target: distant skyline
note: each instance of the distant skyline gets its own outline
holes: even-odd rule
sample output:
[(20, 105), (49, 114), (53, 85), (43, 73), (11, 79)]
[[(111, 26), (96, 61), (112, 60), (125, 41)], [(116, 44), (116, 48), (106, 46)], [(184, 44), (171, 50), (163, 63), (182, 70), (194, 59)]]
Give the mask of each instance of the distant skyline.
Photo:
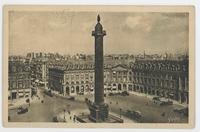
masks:
[(14, 11), (9, 14), (10, 23), (9, 46), (9, 55), (24, 55), (30, 52), (48, 52), (73, 55), (78, 53), (87, 54), (94, 54), (94, 38), (90, 35), (96, 24), (96, 18), (97, 14), (100, 14), (101, 20), (104, 30), (106, 30), (107, 34), (104, 38), (104, 54), (142, 54), (145, 49), (146, 54), (163, 53), (167, 52), (171, 53), (188, 52), (189, 42), (189, 13), (155, 13), (113, 12), (64, 12), (18, 12)]

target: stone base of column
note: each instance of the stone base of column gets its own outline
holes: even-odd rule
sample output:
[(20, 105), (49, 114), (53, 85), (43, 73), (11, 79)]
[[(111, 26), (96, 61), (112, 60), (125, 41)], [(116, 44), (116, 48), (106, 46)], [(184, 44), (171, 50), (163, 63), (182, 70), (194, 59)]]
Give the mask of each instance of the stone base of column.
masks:
[(90, 106), (89, 104), (90, 116), (89, 114), (89, 119), (94, 122), (105, 122), (108, 118), (109, 113), (108, 109), (108, 105), (106, 104), (101, 105), (91, 104)]
[(78, 115), (76, 118), (76, 120), (80, 123), (123, 123), (124, 122), (123, 119), (122, 119), (119, 117), (109, 114), (105, 121), (99, 120), (97, 120), (94, 118), (89, 114), (86, 114), (82, 115)]

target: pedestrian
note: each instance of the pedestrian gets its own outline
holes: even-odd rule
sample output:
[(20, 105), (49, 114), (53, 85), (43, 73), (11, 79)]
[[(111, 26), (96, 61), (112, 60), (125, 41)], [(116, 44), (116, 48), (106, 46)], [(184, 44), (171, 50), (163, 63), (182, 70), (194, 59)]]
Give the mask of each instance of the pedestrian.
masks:
[(70, 119), (71, 121), (71, 117), (70, 115)]

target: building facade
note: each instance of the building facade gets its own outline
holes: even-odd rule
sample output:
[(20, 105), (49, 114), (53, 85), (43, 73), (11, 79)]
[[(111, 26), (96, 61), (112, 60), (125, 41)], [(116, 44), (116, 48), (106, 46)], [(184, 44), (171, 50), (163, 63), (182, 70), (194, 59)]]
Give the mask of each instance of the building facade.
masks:
[(48, 71), (47, 65), (48, 66), (46, 61), (35, 61), (33, 62), (32, 62), (30, 66), (31, 70), (31, 77), (34, 83), (36, 83), (42, 85), (46, 85), (48, 78), (47, 79), (48, 75), (47, 77)]
[(160, 97), (164, 97), (179, 101), (181, 103), (188, 103), (188, 90), (189, 86), (188, 79), (188, 60), (175, 61), (165, 60), (139, 60), (141, 61), (137, 61), (132, 65), (133, 77), (133, 86), (132, 91), (138, 92), (146, 94), (160, 96)]
[[(94, 92), (94, 65), (92, 64), (79, 65), (75, 64), (77, 65), (67, 65), (66, 68), (49, 68), (49, 80), (48, 85), (49, 83), (49, 89), (56, 91), (60, 94), (64, 96), (68, 96), (88, 94), (93, 94)], [(119, 65), (112, 67), (109, 65), (105, 65), (104, 68), (104, 91), (105, 93), (112, 92), (119, 92), (126, 91), (131, 88), (132, 88), (132, 72), (130, 68), (124, 65)]]
[(9, 74), (8, 81), (9, 79), (8, 86), (8, 99), (11, 100), (22, 98), (27, 98), (31, 96), (31, 82), (30, 69), (29, 65), (24, 63), (25, 62), (17, 61), (9, 61)]

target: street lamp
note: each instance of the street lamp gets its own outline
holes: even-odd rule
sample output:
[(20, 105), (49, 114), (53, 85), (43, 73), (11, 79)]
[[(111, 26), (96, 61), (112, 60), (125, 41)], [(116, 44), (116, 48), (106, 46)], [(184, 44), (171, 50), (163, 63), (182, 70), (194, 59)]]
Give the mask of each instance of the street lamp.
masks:
[(70, 110), (70, 104), (67, 104), (68, 113), (70, 114), (71, 113)]
[(66, 110), (64, 108), (63, 112), (64, 110), (64, 121), (65, 119), (65, 114)]
[(121, 119), (121, 114), (122, 110), (120, 107), (120, 117)]

